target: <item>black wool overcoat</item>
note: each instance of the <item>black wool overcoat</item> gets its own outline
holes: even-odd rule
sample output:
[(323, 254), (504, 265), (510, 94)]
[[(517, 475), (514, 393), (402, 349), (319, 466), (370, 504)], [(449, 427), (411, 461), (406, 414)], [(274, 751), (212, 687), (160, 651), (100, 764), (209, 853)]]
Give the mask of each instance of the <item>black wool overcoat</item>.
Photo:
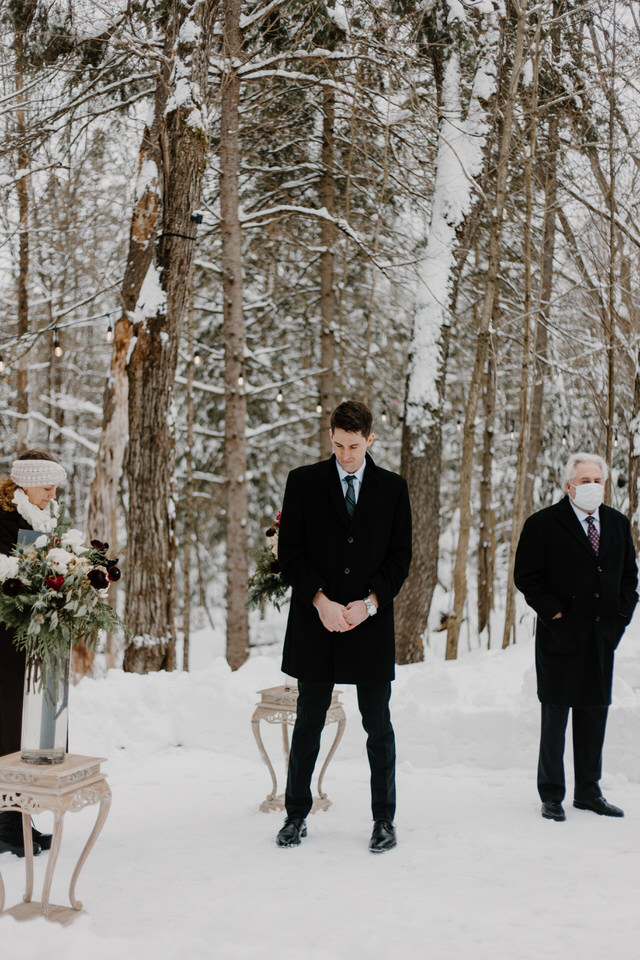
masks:
[[(13, 645), (13, 632), (0, 621), (0, 756), (20, 750), (25, 660), (24, 653), (17, 651)], [(17, 542), (19, 529), (33, 529), (16, 510), (8, 511), (0, 509), (0, 553), (10, 555)]]
[[(407, 483), (401, 476), (378, 467), (367, 453), (362, 485), (353, 517), (348, 516), (335, 458), (299, 468), (289, 473), (282, 508), (278, 549), (281, 571), (293, 588), (284, 647), (282, 668), (285, 673), (303, 680), (354, 683), (393, 680), (395, 665), (395, 646), (393, 601), (408, 573), (411, 556), (411, 512)], [(362, 599), (374, 591), (379, 601), (379, 612), (348, 632), (336, 633), (325, 629), (311, 601), (320, 588), (329, 599), (345, 604)]]
[[(638, 597), (636, 590), (638, 578), (634, 547), (627, 517), (606, 505), (600, 507), (600, 545), (596, 556), (567, 496), (563, 500), (530, 516), (524, 524), (516, 554), (514, 575), (515, 583), (537, 615), (536, 640), (536, 665), (538, 697), (544, 703), (582, 707), (610, 705), (614, 652), (633, 613)], [(562, 612), (562, 619), (552, 619), (557, 612)]]

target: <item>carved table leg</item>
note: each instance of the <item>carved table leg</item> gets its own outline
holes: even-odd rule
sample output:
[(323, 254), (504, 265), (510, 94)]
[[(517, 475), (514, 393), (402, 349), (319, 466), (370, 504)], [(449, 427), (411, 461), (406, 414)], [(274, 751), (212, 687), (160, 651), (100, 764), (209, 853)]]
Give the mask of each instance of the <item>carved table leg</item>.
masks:
[(82, 910), (82, 902), (75, 899), (75, 887), (79, 874), (101, 831), (107, 818), (110, 809), (111, 797), (110, 790), (102, 798), (96, 822), (77, 863), (71, 881), (69, 891), (69, 896), (70, 902), (74, 910)]
[(1, 914), (4, 908), (5, 898), (5, 890), (2, 878), (0, 874), (0, 912)]
[(25, 854), (25, 864), (26, 880), (25, 893), (23, 897), (23, 902), (31, 902), (33, 894), (34, 875), (33, 856), (33, 838), (31, 826), (31, 813), (22, 812), (23, 839)]
[(260, 718), (252, 717), (252, 729), (261, 755), (269, 770), (272, 781), (272, 793), (267, 796), (267, 801), (273, 800), (277, 794), (277, 780), (274, 769), (265, 748), (261, 737), (260, 728)]
[(343, 735), (346, 724), (346, 718), (344, 712), (338, 721), (338, 724), (336, 734), (334, 741), (328, 753), (321, 770), (318, 780), (318, 793), (321, 799), (326, 799), (326, 795), (322, 791), (322, 781), (328, 765), (336, 751), (340, 741)]
[(63, 825), (64, 813), (55, 815), (54, 826), (52, 841), (42, 893), (42, 910), (45, 917), (49, 915), (49, 900), (53, 876), (61, 844)]

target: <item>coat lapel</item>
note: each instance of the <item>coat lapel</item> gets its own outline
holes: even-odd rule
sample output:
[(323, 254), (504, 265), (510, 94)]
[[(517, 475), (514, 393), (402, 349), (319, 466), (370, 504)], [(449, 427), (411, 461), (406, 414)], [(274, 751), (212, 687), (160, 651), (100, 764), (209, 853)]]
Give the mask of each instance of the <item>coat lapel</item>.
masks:
[(599, 551), (598, 556), (603, 556), (607, 551), (611, 545), (612, 537), (612, 531), (611, 516), (608, 508), (602, 505), (599, 512), (600, 522), (600, 534)]
[(347, 527), (350, 523), (350, 519), (347, 512), (341, 483), (337, 468), (335, 454), (326, 462), (327, 468), (327, 484), (330, 498), (341, 521)]
[(362, 485), (358, 498), (354, 514), (350, 521), (352, 527), (359, 525), (366, 516), (371, 507), (375, 499), (374, 495), (377, 482), (376, 474), (377, 470), (375, 463), (369, 454), (366, 454), (366, 466), (364, 471)]
[[(566, 494), (564, 499), (557, 504), (558, 510), (558, 514), (560, 521), (572, 535), (581, 546), (593, 558), (597, 557), (586, 534), (572, 507), (568, 496)], [(602, 552), (602, 541), (603, 523), (602, 518), (603, 512), (601, 508), (600, 516), (601, 526), (601, 531), (600, 552)]]

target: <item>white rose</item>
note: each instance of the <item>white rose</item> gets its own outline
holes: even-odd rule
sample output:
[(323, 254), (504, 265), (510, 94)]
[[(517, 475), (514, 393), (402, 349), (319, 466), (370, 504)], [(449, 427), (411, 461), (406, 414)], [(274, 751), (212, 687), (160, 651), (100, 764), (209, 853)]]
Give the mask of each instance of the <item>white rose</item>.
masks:
[(52, 548), (47, 554), (45, 559), (49, 564), (51, 566), (61, 573), (66, 573), (70, 561), (74, 558), (73, 554), (61, 548)]
[(5, 554), (0, 554), (0, 583), (7, 579), (17, 577), (18, 572), (19, 560), (17, 557), (9, 556)]
[(79, 530), (71, 528), (64, 533), (61, 538), (61, 544), (65, 547), (77, 553), (81, 552), (84, 547), (84, 533)]
[(33, 546), (39, 549), (43, 547), (47, 544), (48, 540), (48, 536), (45, 534), (43, 534), (34, 541)]

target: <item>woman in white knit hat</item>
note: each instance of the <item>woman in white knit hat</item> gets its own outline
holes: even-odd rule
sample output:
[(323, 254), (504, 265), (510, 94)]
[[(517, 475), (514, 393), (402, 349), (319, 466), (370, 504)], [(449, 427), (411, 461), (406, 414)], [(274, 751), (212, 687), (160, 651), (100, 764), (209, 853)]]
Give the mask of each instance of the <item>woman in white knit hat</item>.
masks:
[[(17, 542), (19, 530), (37, 530), (48, 533), (56, 528), (58, 508), (55, 498), (58, 485), (66, 479), (66, 471), (51, 455), (38, 450), (29, 450), (20, 455), (13, 463), (9, 477), (0, 481), (0, 554), (10, 555)], [(20, 750), (25, 660), (24, 653), (15, 649), (11, 630), (0, 622), (0, 756)], [(0, 853), (8, 851), (24, 856), (21, 813), (1, 812), (0, 817)], [(51, 837), (40, 833), (34, 828), (34, 854), (50, 847)]]

